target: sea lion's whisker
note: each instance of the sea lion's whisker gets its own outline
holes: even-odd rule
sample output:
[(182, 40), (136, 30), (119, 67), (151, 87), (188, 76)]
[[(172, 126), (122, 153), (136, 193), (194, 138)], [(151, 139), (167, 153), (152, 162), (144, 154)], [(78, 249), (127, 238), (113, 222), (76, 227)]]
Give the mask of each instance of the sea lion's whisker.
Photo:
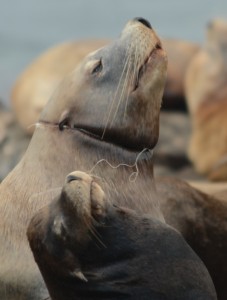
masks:
[(126, 114), (127, 110), (128, 102), (130, 91), (130, 87), (133, 83), (135, 80), (136, 75), (136, 71), (138, 67), (139, 63), (138, 63), (139, 61), (138, 48), (136, 43), (135, 48), (135, 54), (134, 52), (135, 58), (134, 69), (132, 74), (131, 77), (130, 83), (128, 87), (128, 90), (125, 106), (123, 119), (125, 119)]
[(129, 55), (129, 59), (128, 61), (126, 73), (125, 78), (122, 89), (119, 100), (118, 101), (118, 102), (114, 115), (110, 124), (110, 128), (111, 127), (113, 122), (115, 119), (121, 103), (123, 98), (124, 98), (125, 91), (127, 87), (129, 81), (128, 78), (130, 77), (130, 73), (129, 70), (130, 70), (132, 65), (131, 60), (131, 55)]
[(105, 248), (107, 248), (107, 246), (103, 243), (101, 239), (98, 235), (95, 229), (92, 225), (85, 221), (85, 223), (88, 228), (92, 234), (101, 245)]
[[(91, 175), (92, 178), (96, 178), (102, 181), (107, 184), (107, 181), (102, 177), (95, 175)], [(85, 172), (89, 174), (89, 171)]]
[(139, 70), (142, 65), (143, 61), (143, 57), (140, 55), (138, 58), (138, 62), (137, 69), (138, 67), (138, 72), (136, 72), (136, 80), (134, 81), (138, 82), (139, 80), (139, 74), (140, 74)]
[(130, 46), (127, 50), (126, 55), (126, 59), (121, 76), (120, 77), (116, 92), (115, 93), (115, 94), (111, 102), (111, 105), (109, 111), (108, 117), (106, 122), (105, 123), (104, 132), (103, 130), (102, 138), (102, 140), (104, 136), (108, 125), (113, 108), (113, 106), (117, 97), (123, 78), (124, 73), (130, 59), (130, 54), (129, 56), (130, 52), (129, 54), (130, 50)]
[(112, 179), (109, 179), (109, 183), (110, 189), (111, 187), (113, 191), (114, 190), (117, 196), (118, 194), (119, 196), (119, 192), (116, 186), (116, 185)]
[(107, 119), (104, 123), (105, 123), (105, 125), (101, 139), (103, 139), (109, 122), (113, 107), (115, 101), (117, 97), (119, 90), (123, 77), (124, 73), (128, 63), (130, 57), (129, 53), (131, 48), (130, 49), (130, 44), (128, 48), (129, 49), (127, 49), (125, 57), (126, 57), (125, 63), (120, 77), (116, 91), (114, 96), (112, 100), (111, 99), (111, 103)]

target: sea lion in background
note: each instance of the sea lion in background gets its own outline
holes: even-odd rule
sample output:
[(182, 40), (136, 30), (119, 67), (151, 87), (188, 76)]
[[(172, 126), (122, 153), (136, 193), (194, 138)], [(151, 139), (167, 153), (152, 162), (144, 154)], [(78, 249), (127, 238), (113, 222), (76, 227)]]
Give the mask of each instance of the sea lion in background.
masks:
[(23, 155), (29, 143), (30, 139), (28, 135), (18, 126), (18, 122), (16, 121), (14, 116), (12, 112), (0, 101), (0, 183), (16, 165)]
[[(126, 26), (118, 40), (85, 58), (78, 68), (66, 77), (52, 97), (41, 115), (39, 123), (34, 133), (30, 144), (22, 160), (0, 185), (0, 225), (0, 298), (9, 300), (14, 299), (41, 299), (46, 297), (45, 286), (33, 259), (26, 237), (26, 230), (32, 216), (50, 201), (50, 193), (54, 196), (58, 193), (64, 182), (66, 175), (76, 169), (85, 170), (90, 170), (99, 160), (104, 158), (113, 165), (124, 163), (130, 165), (134, 164), (139, 153), (145, 148), (153, 149), (158, 139), (160, 109), (165, 81), (167, 65), (167, 58), (160, 41), (148, 22), (142, 19), (136, 19), (129, 22)], [(130, 180), (131, 168), (124, 166), (120, 170), (107, 168), (105, 164), (100, 164), (95, 170), (96, 175), (105, 178), (113, 187), (108, 196), (115, 199), (118, 191), (124, 195), (122, 205), (132, 208), (139, 212), (145, 211), (155, 218), (163, 221), (163, 216), (160, 210), (158, 196), (156, 192), (152, 175), (153, 160), (149, 159), (142, 162), (139, 173), (135, 181)], [(137, 202), (133, 201), (136, 194), (140, 195), (142, 200)]]
[(5, 109), (4, 105), (0, 102), (0, 133), (0, 145), (4, 140), (6, 136), (6, 131), (8, 126), (11, 122), (12, 120), (12, 114), (10, 112)]
[(223, 199), (227, 201), (227, 183), (225, 182), (216, 182), (200, 181), (189, 181), (188, 183), (195, 188), (203, 192), (218, 198), (220, 196), (218, 195), (224, 195), (225, 192), (225, 198), (222, 197), (224, 196), (221, 196)]
[(178, 232), (164, 223), (147, 215), (136, 212), (127, 208), (118, 207), (108, 202), (107, 197), (95, 178), (83, 172), (76, 171), (68, 175), (60, 195), (57, 199), (37, 213), (30, 223), (27, 234), (34, 257), (39, 267), (48, 289), (52, 300), (86, 299), (90, 300), (99, 299), (123, 299), (142, 300), (151, 299), (160, 300), (164, 299), (168, 300), (217, 299), (211, 279), (204, 265), (191, 249)]
[(188, 154), (197, 171), (204, 174), (212, 180), (223, 181), (227, 181), (227, 123), (226, 119), (227, 113), (227, 22), (222, 20), (215, 20), (209, 24), (207, 31), (207, 39), (204, 48), (198, 52), (191, 62), (186, 75), (185, 84), (187, 100), (192, 120), (192, 133), (189, 146)]
[(199, 51), (200, 47), (198, 44), (187, 41), (185, 41), (174, 39), (163, 39), (163, 45), (167, 53), (168, 59), (168, 67), (166, 84), (164, 92), (163, 103), (163, 109), (174, 110), (186, 110), (185, 89), (184, 84), (184, 80), (187, 69), (192, 59), (196, 54)]
[[(87, 54), (107, 44), (109, 40), (85, 40), (83, 41), (67, 42), (49, 49), (31, 63), (18, 78), (12, 90), (11, 99), (12, 106), (19, 123), (24, 130), (30, 134), (34, 132), (35, 124), (38, 120), (41, 112), (61, 80), (65, 76), (74, 69)], [(163, 107), (169, 109), (182, 108), (185, 104), (184, 98), (183, 81), (184, 76), (188, 63), (200, 46), (189, 42), (180, 41), (172, 39), (163, 39), (164, 48), (167, 49), (168, 59), (167, 83), (164, 92), (164, 98)]]

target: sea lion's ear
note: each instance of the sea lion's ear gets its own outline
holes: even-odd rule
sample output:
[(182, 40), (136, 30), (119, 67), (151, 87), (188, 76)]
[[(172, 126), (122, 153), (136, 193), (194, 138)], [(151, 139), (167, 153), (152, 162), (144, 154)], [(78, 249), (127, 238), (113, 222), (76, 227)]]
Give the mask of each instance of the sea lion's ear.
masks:
[(75, 269), (73, 272), (69, 273), (74, 277), (79, 278), (77, 279), (81, 280), (85, 282), (88, 282), (87, 278), (86, 278), (79, 268)]

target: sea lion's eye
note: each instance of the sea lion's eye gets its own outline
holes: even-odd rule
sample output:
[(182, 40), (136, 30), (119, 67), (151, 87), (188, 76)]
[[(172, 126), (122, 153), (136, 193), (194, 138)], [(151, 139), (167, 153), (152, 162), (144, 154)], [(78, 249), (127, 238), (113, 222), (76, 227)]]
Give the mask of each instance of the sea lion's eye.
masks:
[(101, 72), (103, 68), (102, 61), (101, 59), (100, 59), (93, 69), (92, 72), (92, 74), (96, 74)]
[(65, 129), (66, 129), (70, 128), (69, 119), (67, 118), (65, 119), (64, 120), (60, 122), (58, 126), (59, 126), (59, 130), (62, 131)]

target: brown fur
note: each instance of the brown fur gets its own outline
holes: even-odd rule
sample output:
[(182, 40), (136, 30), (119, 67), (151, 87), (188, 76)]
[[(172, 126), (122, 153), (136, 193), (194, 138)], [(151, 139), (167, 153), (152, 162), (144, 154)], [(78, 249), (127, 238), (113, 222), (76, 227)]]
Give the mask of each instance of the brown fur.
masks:
[(227, 180), (227, 163), (225, 158), (227, 153), (227, 126), (226, 122), (227, 108), (227, 90), (226, 86), (227, 82), (226, 78), (227, 72), (227, 41), (226, 37), (227, 31), (227, 22), (217, 20), (212, 23), (207, 32), (207, 41), (205, 47), (195, 57), (191, 63), (187, 72), (186, 80), (185, 84), (188, 104), (192, 118), (192, 134), (189, 147), (189, 156), (196, 168), (198, 172), (205, 174), (211, 179), (218, 181)]
[(160, 194), (161, 204), (162, 209), (166, 222), (171, 225), (182, 233), (186, 240), (204, 262), (210, 273), (214, 282), (218, 295), (218, 299), (225, 299), (227, 295), (226, 281), (227, 275), (227, 257), (226, 253), (227, 245), (227, 241), (226, 237), (227, 233), (227, 194), (223, 195), (224, 189), (217, 194), (217, 198), (208, 195), (195, 189), (192, 189), (187, 183), (181, 182), (176, 182), (176, 180), (167, 178), (160, 178), (157, 182), (157, 188)]
[(175, 39), (164, 39), (163, 44), (165, 48), (168, 55), (168, 67), (166, 84), (164, 93), (163, 104), (163, 108), (168, 109), (175, 109), (184, 107), (185, 103), (185, 95), (184, 80), (187, 68), (189, 64), (192, 59), (200, 49), (199, 45), (187, 41), (183, 41)]

